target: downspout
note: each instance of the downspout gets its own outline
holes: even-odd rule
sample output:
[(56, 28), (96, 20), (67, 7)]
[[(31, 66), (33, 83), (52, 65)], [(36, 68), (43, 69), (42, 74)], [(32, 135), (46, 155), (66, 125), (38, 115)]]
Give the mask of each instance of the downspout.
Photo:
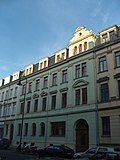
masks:
[(97, 82), (97, 75), (96, 62), (96, 49), (95, 46), (93, 51), (94, 55), (94, 74), (95, 88), (94, 86), (95, 90), (95, 98), (96, 112), (96, 142), (98, 146), (100, 144), (99, 139), (99, 117), (98, 104), (98, 95)]

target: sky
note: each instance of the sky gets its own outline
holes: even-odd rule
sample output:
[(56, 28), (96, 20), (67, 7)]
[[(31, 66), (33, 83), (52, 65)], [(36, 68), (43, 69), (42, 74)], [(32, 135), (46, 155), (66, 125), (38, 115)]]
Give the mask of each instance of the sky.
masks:
[(36, 64), (38, 61), (46, 56), (52, 56), (56, 52), (68, 46), (69, 42), (74, 35), (75, 29), (79, 26), (85, 26), (89, 30), (93, 30), (94, 33), (98, 34), (102, 30), (115, 24), (119, 26), (120, 24), (120, 0), (0, 0), (0, 79), (3, 79), (8, 76), (13, 74), (15, 72), (20, 70), (24, 70), (27, 65), (32, 64)]

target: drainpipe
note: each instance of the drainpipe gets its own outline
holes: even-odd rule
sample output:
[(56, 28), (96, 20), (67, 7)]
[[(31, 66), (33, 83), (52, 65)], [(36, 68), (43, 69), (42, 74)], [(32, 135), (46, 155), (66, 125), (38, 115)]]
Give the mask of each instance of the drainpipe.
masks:
[(96, 63), (96, 48), (95, 46), (93, 51), (94, 57), (94, 69), (95, 67), (94, 74), (95, 88), (95, 98), (96, 112), (96, 142), (98, 146), (100, 142), (99, 143), (100, 139), (99, 141), (99, 117), (98, 104), (98, 96), (97, 83), (97, 76)]

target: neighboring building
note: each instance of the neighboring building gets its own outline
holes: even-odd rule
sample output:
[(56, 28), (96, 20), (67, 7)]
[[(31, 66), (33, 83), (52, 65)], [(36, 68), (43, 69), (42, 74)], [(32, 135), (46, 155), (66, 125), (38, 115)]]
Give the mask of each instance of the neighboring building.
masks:
[(97, 84), (98, 98), (97, 96), (98, 104), (99, 118), (99, 122), (98, 127), (99, 125), (99, 143), (102, 145), (111, 145), (116, 147), (120, 147), (120, 96), (120, 31), (118, 26), (114, 25), (114, 26), (108, 28), (100, 32), (100, 40), (102, 45), (98, 47), (96, 47), (96, 68)]
[(6, 77), (5, 79), (0, 81), (0, 138), (5, 137), (10, 139), (11, 143), (12, 143), (14, 131), (14, 126), (16, 111), (18, 99), (18, 87), (16, 81), (17, 80), (19, 79), (20, 73), (19, 71), (15, 73), (11, 76)]
[[(13, 145), (18, 145), (19, 142), (35, 144), (35, 145), (43, 147), (49, 144), (64, 144), (70, 146), (76, 151), (84, 151), (88, 148), (99, 144), (106, 145), (120, 145), (119, 141), (119, 133), (117, 130), (120, 126), (119, 116), (120, 80), (119, 66), (120, 62), (120, 28), (115, 25), (102, 31), (96, 36), (93, 32), (88, 30), (84, 27), (78, 27), (75, 31), (74, 37), (70, 41), (68, 48), (64, 48), (59, 51), (55, 52), (53, 56), (49, 57), (45, 57), (38, 61), (38, 63), (26, 66), (24, 72), (16, 72), (11, 76), (6, 79), (0, 81), (0, 109), (1, 109), (0, 130), (1, 138), (3, 135), (3, 127), (4, 129), (4, 136), (10, 138)], [(7, 106), (16, 103), (16, 114), (13, 116), (9, 115), (4, 117), (4, 103), (7, 99)], [(18, 88), (18, 93), (16, 98), (8, 98), (9, 90)], [(15, 129), (10, 129), (11, 124), (12, 126)], [(21, 87), (17, 84), (21, 82)], [(5, 82), (9, 79), (9, 83)], [(5, 92), (7, 98), (5, 98)], [(21, 128), (23, 129), (21, 133)]]

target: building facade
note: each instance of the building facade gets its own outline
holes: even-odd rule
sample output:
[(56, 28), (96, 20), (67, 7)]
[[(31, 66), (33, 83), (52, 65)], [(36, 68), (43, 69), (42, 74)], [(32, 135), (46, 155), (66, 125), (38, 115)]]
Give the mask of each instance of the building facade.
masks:
[(100, 37), (101, 43), (104, 45), (99, 46), (96, 50), (96, 64), (97, 90), (98, 94), (97, 100), (98, 98), (99, 121), (99, 141), (101, 145), (111, 145), (116, 147), (120, 147), (120, 136), (119, 138), (120, 132), (120, 38), (119, 40), (120, 32), (118, 26), (115, 25), (111, 27), (104, 30), (100, 32)]
[[(64, 144), (72, 148), (76, 151), (84, 151), (90, 147), (101, 144), (106, 145), (115, 145), (119, 146), (119, 133), (116, 128), (120, 127), (119, 114), (120, 79), (119, 72), (120, 56), (119, 52), (120, 44), (119, 45), (120, 38), (119, 27), (115, 25), (102, 31), (97, 35), (83, 27), (79, 27), (75, 30), (75, 34), (69, 43), (68, 48), (64, 48), (59, 51), (55, 52), (53, 56), (49, 57), (45, 57), (39, 60), (38, 63), (26, 66), (24, 71), (19, 72), (19, 76), (11, 76), (16, 79), (10, 81), (6, 84), (4, 80), (1, 80), (0, 95), (1, 99), (0, 101), (1, 113), (0, 124), (1, 128), (0, 132), (2, 136), (10, 138), (13, 145), (18, 145), (19, 142), (26, 143), (31, 143), (31, 144), (43, 147), (49, 144)], [(4, 102), (6, 99), (3, 92), (7, 94), (8, 90), (9, 85), (9, 90), (17, 87), (17, 94), (16, 98), (8, 99), (7, 97), (7, 105), (16, 103), (16, 108), (14, 116), (7, 116), (7, 113), (4, 113)], [(105, 62), (107, 57), (107, 63)], [(21, 84), (19, 87), (18, 83)], [(114, 123), (116, 124), (113, 128)]]

